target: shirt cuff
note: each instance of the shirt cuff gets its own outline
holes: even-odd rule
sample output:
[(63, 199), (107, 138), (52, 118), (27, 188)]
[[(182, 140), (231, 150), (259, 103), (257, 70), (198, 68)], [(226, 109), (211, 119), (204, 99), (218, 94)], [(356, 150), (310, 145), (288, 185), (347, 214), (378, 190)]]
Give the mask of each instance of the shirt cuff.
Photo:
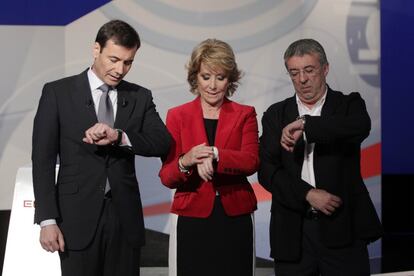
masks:
[[(122, 139), (120, 144), (119, 145), (119, 146), (128, 147), (132, 147), (132, 145), (129, 139), (127, 134), (123, 131), (123, 139)], [(123, 140), (124, 142), (124, 138), (126, 143), (122, 143)]]
[(40, 226), (43, 227), (50, 225), (55, 225), (57, 224), (55, 219), (46, 219), (48, 220), (44, 220), (40, 222)]

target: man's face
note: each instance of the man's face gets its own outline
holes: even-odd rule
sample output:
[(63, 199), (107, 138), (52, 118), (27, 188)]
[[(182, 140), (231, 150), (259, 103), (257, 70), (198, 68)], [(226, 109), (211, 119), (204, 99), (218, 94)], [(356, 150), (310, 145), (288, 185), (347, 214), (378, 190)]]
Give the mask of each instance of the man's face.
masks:
[(119, 45), (115, 44), (114, 41), (110, 39), (106, 43), (105, 47), (103, 48), (98, 44), (100, 43), (95, 43), (93, 50), (94, 62), (92, 69), (97, 76), (105, 83), (113, 87), (117, 86), (122, 79), (129, 71), (132, 65), (137, 49), (136, 47), (129, 49)]
[(286, 60), (287, 69), (290, 76), (296, 92), (300, 100), (306, 105), (311, 106), (315, 104), (324, 94), (326, 90), (326, 77), (330, 68), (328, 64), (321, 66), (319, 60), (319, 55), (315, 53), (311, 54), (306, 54), (302, 56), (294, 56)]

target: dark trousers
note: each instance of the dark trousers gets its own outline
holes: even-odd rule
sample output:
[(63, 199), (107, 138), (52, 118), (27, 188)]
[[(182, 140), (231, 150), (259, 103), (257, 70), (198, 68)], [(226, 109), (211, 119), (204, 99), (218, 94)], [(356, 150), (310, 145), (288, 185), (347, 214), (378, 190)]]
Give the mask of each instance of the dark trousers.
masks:
[(339, 248), (328, 248), (320, 242), (320, 237), (319, 226), (317, 220), (308, 219), (304, 219), (302, 241), (302, 255), (300, 260), (296, 262), (287, 262), (275, 261), (275, 276), (316, 276), (320, 275), (325, 276), (370, 276), (369, 260), (367, 246), (364, 241), (358, 240), (348, 246)]
[(78, 251), (72, 250), (65, 250), (65, 252), (60, 254), (62, 276), (139, 276), (140, 248), (134, 248), (130, 246), (122, 232), (118, 217), (113, 207), (112, 199), (105, 199), (105, 201), (95, 237), (91, 243), (87, 248)]

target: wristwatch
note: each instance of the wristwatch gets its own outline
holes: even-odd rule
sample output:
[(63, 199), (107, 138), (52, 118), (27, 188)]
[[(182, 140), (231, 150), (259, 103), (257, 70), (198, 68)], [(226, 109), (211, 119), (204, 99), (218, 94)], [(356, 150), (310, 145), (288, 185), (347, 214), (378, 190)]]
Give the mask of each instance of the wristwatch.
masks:
[(123, 131), (120, 129), (114, 129), (116, 130), (118, 135), (117, 138), (117, 139), (114, 143), (114, 145), (120, 145), (122, 141)]
[(303, 131), (305, 129), (306, 121), (306, 116), (304, 115), (300, 115), (302, 116), (299, 116), (295, 119), (298, 120), (302, 120)]
[(217, 147), (213, 146), (212, 148), (213, 152), (213, 159), (217, 161), (218, 163), (219, 159), (219, 153)]

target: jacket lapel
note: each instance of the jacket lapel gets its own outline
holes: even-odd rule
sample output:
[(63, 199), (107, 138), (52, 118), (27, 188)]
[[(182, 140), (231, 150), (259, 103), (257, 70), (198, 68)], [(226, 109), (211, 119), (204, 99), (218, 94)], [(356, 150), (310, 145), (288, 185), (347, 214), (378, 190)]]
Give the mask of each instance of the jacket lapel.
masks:
[(125, 129), (129, 118), (135, 106), (136, 102), (135, 98), (131, 96), (132, 92), (127, 89), (124, 82), (122, 82), (118, 85), (117, 90), (117, 111), (115, 120), (114, 124), (114, 128)]
[[(225, 98), (222, 106), (220, 112), (217, 128), (215, 140), (215, 146), (220, 147), (226, 147), (227, 142), (236, 124), (240, 118), (240, 111), (234, 109), (231, 101)], [(188, 130), (192, 132), (187, 134), (193, 139), (194, 144), (200, 144), (204, 142), (208, 144), (207, 134), (206, 133), (202, 110), (200, 97), (197, 97), (192, 103), (191, 114), (188, 114), (186, 122), (183, 127)]]
[[(284, 115), (285, 120), (283, 122), (283, 127), (284, 127), (294, 121), (295, 121), (299, 114), (298, 108), (296, 100), (296, 95), (294, 95), (294, 96), (287, 99), (286, 100)], [(299, 164), (298, 169), (300, 169), (303, 163), (305, 145), (303, 135), (297, 142), (295, 146), (295, 149), (292, 156), (295, 161), (293, 161), (297, 164)]]
[(191, 133), (187, 133), (191, 138), (192, 136), (193, 142), (197, 145), (202, 143), (206, 143), (208, 146), (208, 141), (206, 132), (205, 127), (200, 97), (198, 97), (192, 102), (192, 106), (190, 110), (190, 114), (187, 115), (187, 117), (186, 124), (182, 126), (189, 131), (191, 131)]
[(296, 119), (299, 115), (298, 107), (297, 104), (296, 100), (296, 96), (294, 96), (287, 99), (286, 100), (285, 108), (284, 113), (284, 118), (283, 125), (285, 126), (290, 123), (296, 120)]
[(240, 118), (240, 112), (242, 111), (235, 110), (233, 106), (231, 101), (225, 98), (221, 108), (218, 122), (215, 140), (215, 146), (222, 148), (225, 148), (228, 140), (236, 124)]
[(103, 157), (106, 153), (102, 148), (96, 145), (88, 144), (84, 143), (81, 141), (84, 136), (84, 132), (91, 127), (97, 123), (97, 117), (87, 74), (88, 69), (87, 69), (75, 78), (74, 85), (69, 88), (74, 90), (70, 92), (72, 102), (73, 114), (74, 122), (79, 132), (79, 138), (81, 145), (94, 154), (99, 160), (104, 161), (104, 159), (99, 158), (99, 156)]
[(336, 110), (339, 103), (333, 91), (328, 87), (328, 89), (324, 104), (322, 108), (321, 115), (322, 116), (324, 116), (333, 114)]
[(74, 90), (71, 92), (72, 100), (74, 104), (74, 116), (81, 119), (79, 121), (82, 125), (82, 129), (85, 130), (97, 123), (97, 116), (95, 110), (90, 87), (87, 75), (87, 70), (83, 71), (75, 80)]

